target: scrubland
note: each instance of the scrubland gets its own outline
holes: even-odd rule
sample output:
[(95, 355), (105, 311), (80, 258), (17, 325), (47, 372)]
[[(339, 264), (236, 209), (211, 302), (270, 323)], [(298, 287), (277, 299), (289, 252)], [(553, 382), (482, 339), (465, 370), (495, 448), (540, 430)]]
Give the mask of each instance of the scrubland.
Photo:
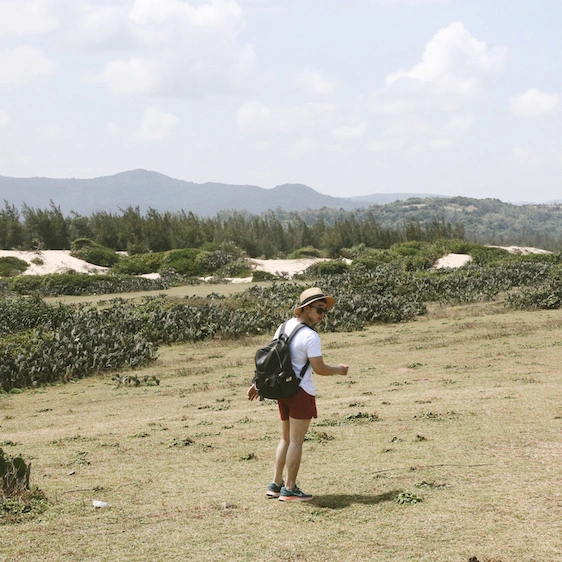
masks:
[[(268, 336), (161, 346), (157, 363), (134, 372), (108, 373), (71, 382), (0, 395), (0, 445), (7, 453), (31, 459), (31, 480), (49, 499), (42, 513), (23, 514), (18, 521), (0, 525), (0, 561), (301, 561), (554, 562), (562, 559), (562, 377), (559, 360), (562, 350), (562, 313), (558, 311), (508, 311), (499, 301), (461, 306), (431, 306), (428, 313), (410, 322), (374, 325), (360, 331), (321, 334), (326, 362), (350, 364), (348, 377), (316, 377), (319, 415), (308, 433), (299, 479), (302, 488), (315, 496), (310, 503), (291, 504), (265, 499), (279, 428), (275, 402), (247, 402), (245, 394), (253, 373), (253, 352)], [(108, 507), (94, 508), (93, 500), (106, 502)], [(133, 374), (141, 384), (130, 384)]]

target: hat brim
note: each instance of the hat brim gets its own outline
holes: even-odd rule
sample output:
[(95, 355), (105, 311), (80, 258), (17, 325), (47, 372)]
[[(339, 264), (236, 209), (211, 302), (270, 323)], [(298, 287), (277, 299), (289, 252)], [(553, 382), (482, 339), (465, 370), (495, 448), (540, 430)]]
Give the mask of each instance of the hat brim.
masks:
[(328, 310), (332, 309), (335, 303), (334, 297), (327, 295), (319, 295), (311, 299), (304, 304), (299, 304), (294, 310), (294, 314), (298, 316), (301, 314), (303, 308), (310, 305), (315, 302), (320, 301), (325, 301), (326, 305), (326, 309)]

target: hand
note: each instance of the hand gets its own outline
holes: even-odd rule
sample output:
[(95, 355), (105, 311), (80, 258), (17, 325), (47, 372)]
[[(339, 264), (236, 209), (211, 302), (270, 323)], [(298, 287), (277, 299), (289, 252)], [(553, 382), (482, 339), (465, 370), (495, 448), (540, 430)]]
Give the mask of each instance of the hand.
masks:
[(339, 374), (343, 376), (347, 375), (349, 367), (350, 366), (346, 365), (341, 364), (338, 366), (339, 372)]
[(259, 396), (259, 394), (255, 386), (253, 384), (248, 390), (247, 392), (248, 400), (252, 401), (253, 400)]

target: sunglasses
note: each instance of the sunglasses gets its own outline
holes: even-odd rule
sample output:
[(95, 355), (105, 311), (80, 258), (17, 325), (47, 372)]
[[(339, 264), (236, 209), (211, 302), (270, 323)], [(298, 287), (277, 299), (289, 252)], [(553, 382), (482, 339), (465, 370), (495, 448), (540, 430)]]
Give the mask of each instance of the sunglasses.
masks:
[(315, 307), (310, 305), (310, 308), (312, 308), (316, 310), (316, 311), (319, 315), (323, 315), (326, 314), (327, 310), (326, 308), (321, 308)]

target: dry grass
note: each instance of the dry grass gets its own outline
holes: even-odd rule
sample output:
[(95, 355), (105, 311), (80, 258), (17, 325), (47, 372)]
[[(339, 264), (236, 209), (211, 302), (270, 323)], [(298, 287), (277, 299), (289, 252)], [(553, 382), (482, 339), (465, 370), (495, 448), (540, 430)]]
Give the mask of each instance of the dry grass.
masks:
[[(326, 361), (350, 363), (349, 377), (317, 378), (319, 416), (307, 439), (300, 478), (303, 489), (316, 495), (311, 503), (292, 505), (264, 498), (279, 430), (274, 403), (249, 403), (245, 398), (257, 339), (176, 346), (162, 350), (158, 364), (137, 374), (158, 376), (160, 386), (117, 387), (110, 375), (0, 398), (0, 445), (10, 454), (21, 453), (32, 460), (32, 483), (42, 488), (52, 504), (40, 517), (15, 525), (0, 525), (0, 560), (49, 561), (321, 561), (546, 562), (562, 560), (562, 487), (562, 433), (561, 375), (562, 317), (560, 312), (506, 313), (495, 305), (433, 309), (427, 317), (406, 324), (374, 327), (361, 333), (323, 334)], [(109, 502), (108, 508), (94, 509), (92, 500)]]
[[(95, 305), (99, 304), (103, 305), (116, 297), (137, 303), (143, 301), (146, 297), (163, 296), (173, 299), (184, 299), (192, 297), (205, 297), (212, 293), (216, 293), (224, 295), (234, 295), (246, 291), (251, 286), (247, 283), (220, 283), (214, 284), (202, 283), (193, 285), (183, 285), (157, 291), (152, 290), (124, 293), (104, 295), (67, 296), (51, 297), (44, 298), (46, 302), (62, 302), (68, 304), (76, 304), (83, 303)], [(259, 282), (259, 286), (264, 287), (271, 286), (273, 282), (266, 281)]]

